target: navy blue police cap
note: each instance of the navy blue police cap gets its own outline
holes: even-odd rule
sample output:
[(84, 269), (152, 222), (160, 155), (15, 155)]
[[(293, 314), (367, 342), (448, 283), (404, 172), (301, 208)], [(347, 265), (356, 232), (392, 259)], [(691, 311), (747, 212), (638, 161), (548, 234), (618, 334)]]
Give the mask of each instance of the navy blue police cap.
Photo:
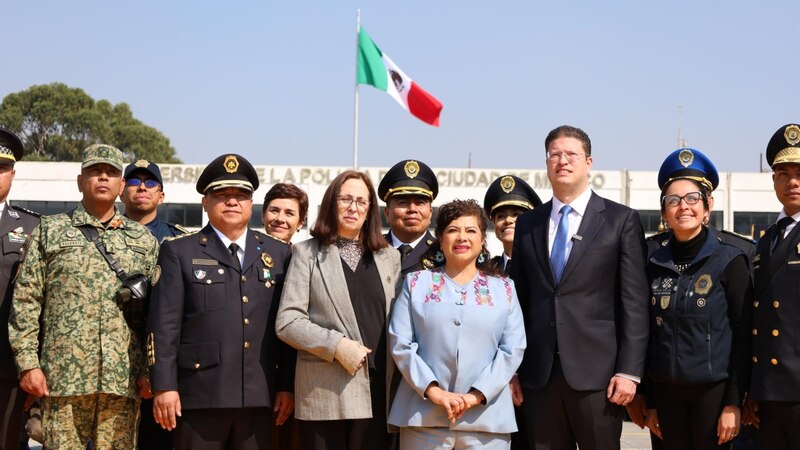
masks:
[(160, 169), (158, 165), (143, 159), (140, 159), (135, 162), (130, 164), (125, 168), (123, 176), (124, 179), (128, 179), (133, 173), (145, 173), (149, 175), (164, 187)]
[(484, 200), (484, 208), (489, 218), (497, 208), (505, 206), (515, 206), (526, 210), (530, 210), (542, 205), (542, 201), (531, 186), (525, 180), (513, 175), (504, 175), (494, 180), (487, 190)]
[(12, 165), (22, 158), (24, 151), (22, 142), (16, 134), (4, 128), (0, 127), (0, 164), (8, 164)]
[(204, 195), (208, 192), (232, 187), (252, 192), (258, 189), (259, 183), (258, 175), (255, 169), (249, 161), (241, 155), (235, 154), (225, 154), (216, 158), (210, 163), (205, 168), (198, 179), (196, 186), (197, 192)]
[(662, 191), (669, 182), (678, 179), (687, 179), (697, 181), (712, 191), (719, 185), (719, 177), (717, 169), (708, 157), (698, 150), (690, 148), (680, 148), (671, 153), (664, 161), (659, 171), (658, 178), (658, 186)]
[(386, 203), (390, 197), (405, 195), (415, 195), (429, 198), (432, 202), (438, 194), (439, 186), (435, 175), (432, 169), (423, 162), (414, 160), (405, 160), (397, 163), (386, 173), (380, 182), (378, 188), (378, 196)]
[(767, 161), (771, 168), (778, 164), (791, 163), (800, 163), (800, 125), (791, 123), (783, 126), (775, 132), (768, 144), (766, 151)]

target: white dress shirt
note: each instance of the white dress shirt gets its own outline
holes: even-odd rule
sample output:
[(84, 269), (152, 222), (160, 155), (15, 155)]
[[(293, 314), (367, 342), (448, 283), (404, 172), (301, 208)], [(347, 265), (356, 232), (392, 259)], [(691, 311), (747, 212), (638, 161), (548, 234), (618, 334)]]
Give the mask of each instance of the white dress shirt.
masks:
[(247, 228), (245, 231), (236, 241), (232, 241), (219, 230), (212, 225), (210, 225), (222, 242), (226, 249), (228, 249), (231, 243), (236, 243), (239, 247), (237, 253), (237, 257), (239, 261), (240, 267), (242, 267), (244, 260), (245, 250), (247, 239)]

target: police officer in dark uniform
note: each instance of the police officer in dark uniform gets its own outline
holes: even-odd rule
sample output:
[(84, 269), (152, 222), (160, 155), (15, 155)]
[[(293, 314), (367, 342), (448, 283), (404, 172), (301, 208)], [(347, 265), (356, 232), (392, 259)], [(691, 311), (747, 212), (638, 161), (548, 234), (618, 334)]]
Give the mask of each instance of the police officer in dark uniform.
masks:
[(525, 180), (513, 175), (504, 175), (494, 180), (487, 190), (484, 200), (484, 208), (488, 216), (493, 223), (496, 237), (503, 243), (504, 253), (492, 258), (492, 262), (505, 271), (508, 275), (511, 261), (515, 225), (517, 217), (523, 213), (541, 205), (542, 201), (533, 189)]
[(387, 204), (384, 213), (391, 229), (385, 236), (386, 240), (401, 253), (401, 278), (411, 272), (424, 269), (423, 258), (429, 248), (436, 240), (429, 230), (432, 214), (432, 202), (438, 194), (438, 182), (434, 173), (425, 163), (414, 160), (405, 160), (397, 163), (385, 174), (378, 187), (378, 196)]
[[(511, 266), (511, 260), (516, 221), (518, 216), (541, 205), (542, 201), (533, 189), (525, 180), (513, 175), (504, 175), (494, 180), (488, 188), (484, 198), (484, 208), (488, 216), (493, 223), (495, 235), (503, 245), (504, 253), (491, 258), (492, 263), (501, 268), (507, 276)], [(512, 397), (515, 407), (515, 413), (517, 424), (525, 424), (524, 410), (521, 406), (524, 399), (520, 383), (516, 375), (511, 380)], [(520, 426), (518, 432), (511, 434), (511, 449), (529, 449), (529, 442), (526, 427)]]
[(125, 215), (148, 228), (159, 243), (168, 237), (178, 236), (187, 232), (182, 226), (162, 221), (158, 217), (157, 207), (163, 203), (164, 198), (163, 183), (160, 169), (157, 164), (144, 160), (139, 160), (126, 167), (123, 175), (125, 186), (120, 196), (121, 200), (125, 206)]
[(152, 297), (148, 318), (148, 359), (154, 396), (154, 418), (161, 426), (168, 429), (176, 428), (175, 447), (179, 449), (227, 448), (232, 449), (263, 449), (268, 447), (268, 420), (284, 421), (293, 409), (293, 394), (295, 351), (276, 339), (275, 317), (291, 250), (287, 244), (247, 227), (252, 213), (252, 196), (259, 183), (256, 171), (246, 159), (237, 154), (225, 154), (212, 161), (198, 178), (197, 187), (210, 222), (202, 230), (166, 240), (161, 247), (158, 269), (161, 275), (154, 275)]
[[(719, 179), (716, 169), (707, 157), (695, 149), (684, 148), (674, 151), (662, 164), (658, 180), (661, 191), (662, 217), (670, 227), (649, 255), (647, 270), (651, 292), (650, 305), (651, 329), (645, 388), (650, 409), (646, 411), (648, 426), (663, 437), (666, 449), (705, 449), (728, 448), (739, 431), (739, 416), (749, 376), (750, 322), (750, 304), (752, 293), (749, 265), (745, 254), (737, 247), (725, 244), (706, 226), (714, 203), (711, 194)], [(640, 404), (629, 408), (638, 424), (641, 420)]]
[(13, 293), (13, 281), (23, 254), (23, 248), (31, 232), (39, 224), (39, 215), (25, 209), (10, 205), (7, 200), (15, 173), (14, 163), (23, 157), (23, 144), (15, 134), (8, 130), (0, 127), (0, 244), (2, 251), (0, 278), (0, 290), (2, 290), (2, 303), (0, 303), (0, 406), (0, 450), (18, 450), (22, 441), (27, 445), (27, 437), (21, 437), (23, 410), (25, 394), (18, 386), (19, 382), (12, 352), (9, 342), (7, 322), (8, 323)]
[[(125, 167), (123, 176), (125, 183), (120, 199), (125, 207), (125, 216), (145, 226), (158, 242), (162, 242), (165, 238), (178, 236), (189, 231), (180, 226), (161, 221), (158, 217), (157, 207), (164, 201), (164, 195), (161, 172), (159, 166), (145, 160), (139, 160)], [(159, 450), (172, 450), (172, 433), (160, 427), (153, 418), (153, 407), (152, 394), (148, 386), (142, 386), (140, 394), (143, 399), (140, 406), (140, 420), (137, 439), (137, 445), (138, 449)]]
[(783, 206), (776, 223), (770, 226), (759, 240), (756, 255), (753, 261), (755, 280), (755, 294), (753, 302), (753, 327), (752, 378), (744, 420), (760, 424), (761, 448), (771, 450), (800, 449), (800, 229), (797, 225), (800, 218), (800, 124), (787, 124), (776, 131), (769, 142), (766, 150), (767, 160), (773, 171), (773, 186), (777, 197)]

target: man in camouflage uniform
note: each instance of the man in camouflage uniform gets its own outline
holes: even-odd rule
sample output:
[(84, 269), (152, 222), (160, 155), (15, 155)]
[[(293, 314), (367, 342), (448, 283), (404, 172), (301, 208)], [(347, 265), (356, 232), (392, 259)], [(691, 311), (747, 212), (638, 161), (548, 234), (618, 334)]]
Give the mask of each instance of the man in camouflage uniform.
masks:
[(9, 336), (20, 378), (20, 385), (27, 392), (42, 399), (43, 421), (47, 449), (83, 449), (92, 440), (96, 449), (134, 449), (139, 408), (137, 380), (145, 373), (141, 339), (126, 323), (117, 293), (123, 285), (96, 246), (84, 236), (80, 227), (90, 227), (97, 232), (107, 251), (127, 274), (152, 275), (157, 257), (157, 243), (145, 227), (119, 214), (113, 204), (122, 190), (122, 154), (117, 148), (97, 143), (84, 150), (81, 173), (76, 180), (82, 196), (81, 204), (71, 213), (44, 217), (30, 237), (27, 253), (17, 279), (9, 324)]

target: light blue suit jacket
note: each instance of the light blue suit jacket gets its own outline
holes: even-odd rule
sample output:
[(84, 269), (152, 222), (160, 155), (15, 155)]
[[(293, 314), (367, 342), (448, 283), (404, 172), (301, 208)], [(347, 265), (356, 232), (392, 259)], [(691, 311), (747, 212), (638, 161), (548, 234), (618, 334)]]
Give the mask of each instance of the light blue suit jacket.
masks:
[[(392, 312), (389, 329), (389, 343), (392, 355), (404, 379), (395, 396), (388, 419), (389, 424), (399, 426), (448, 427), (454, 430), (505, 433), (517, 431), (509, 383), (522, 360), (526, 342), (523, 320), (513, 281), (507, 278), (492, 277), (478, 273), (474, 279), (462, 287), (438, 270), (413, 272), (407, 276)], [(486, 396), (486, 404), (470, 408), (455, 424), (450, 424), (444, 408), (432, 402), (423, 395), (425, 390), (434, 380), (442, 389), (456, 393), (466, 393), (472, 388), (480, 390)]]

